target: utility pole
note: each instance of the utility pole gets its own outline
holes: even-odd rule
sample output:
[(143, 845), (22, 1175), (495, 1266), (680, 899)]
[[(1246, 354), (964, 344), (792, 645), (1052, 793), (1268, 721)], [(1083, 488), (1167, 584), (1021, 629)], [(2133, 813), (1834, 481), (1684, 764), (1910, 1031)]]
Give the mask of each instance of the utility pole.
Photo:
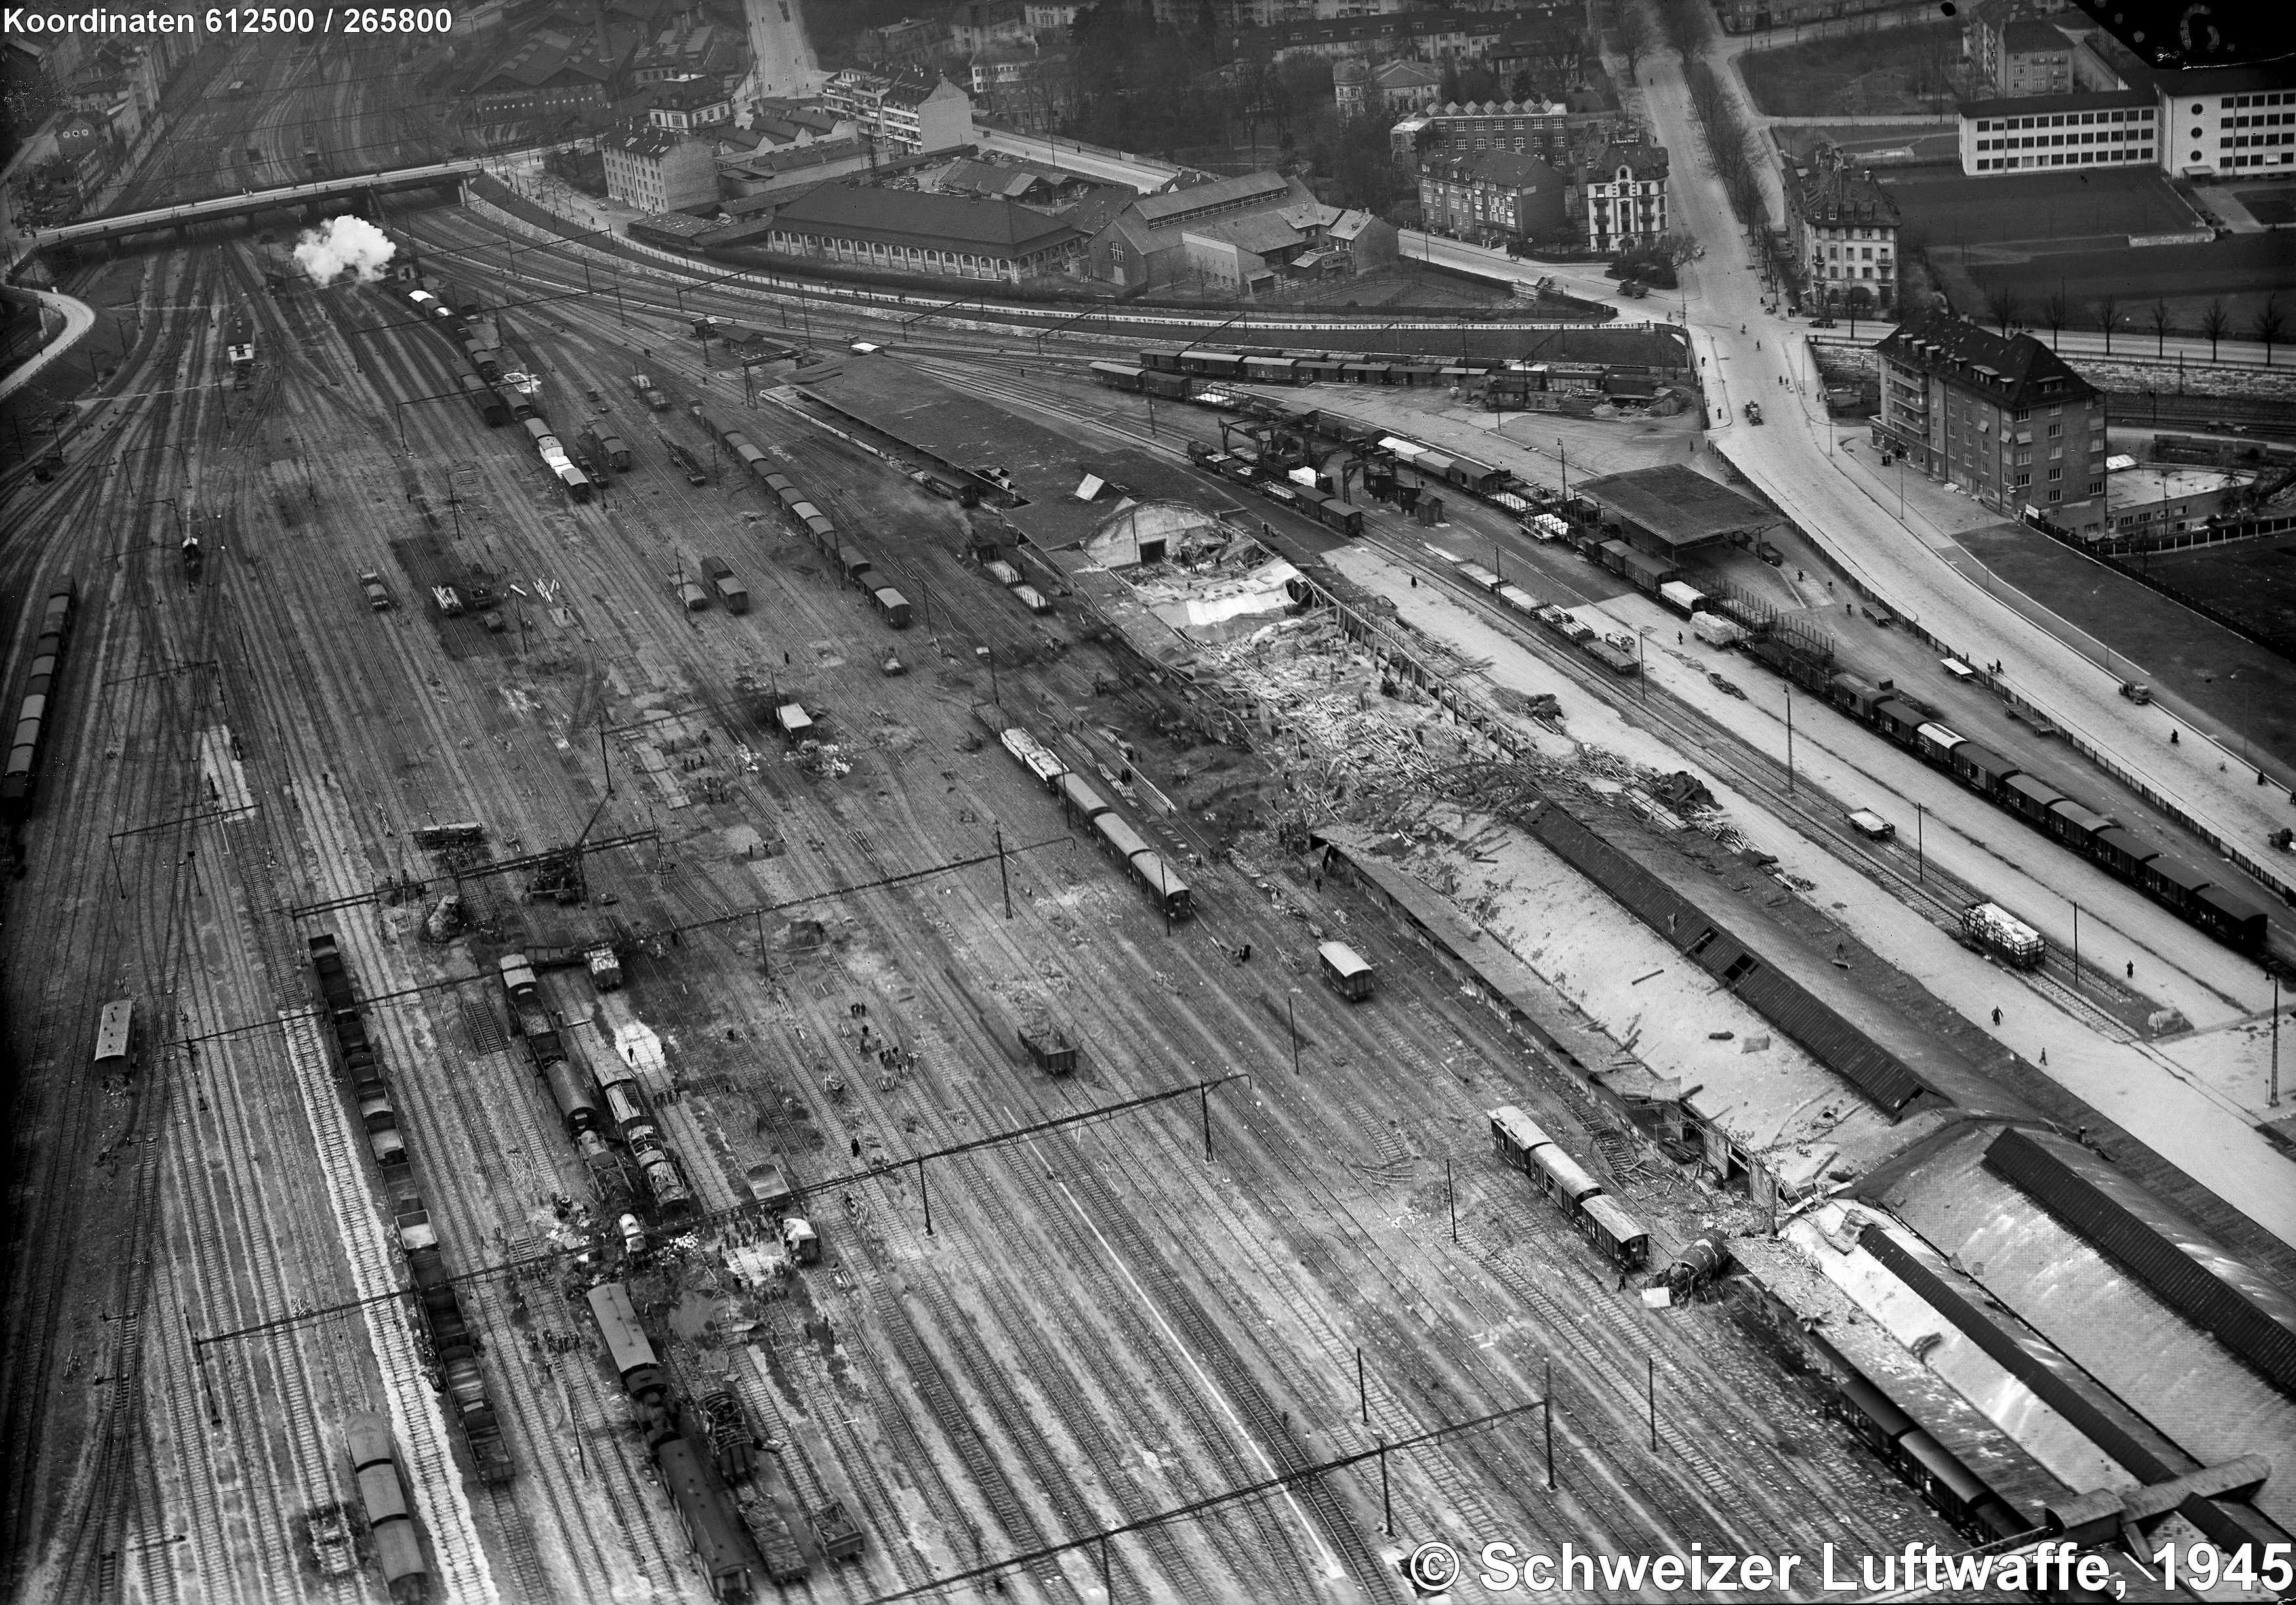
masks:
[(1004, 918), (1009, 921), (1013, 917), (1009, 889), (1009, 874), (1003, 847), (1000, 824), (996, 830), (996, 843), (1003, 895)]
[(1793, 746), (1792, 687), (1789, 683), (1785, 690), (1788, 780), (1788, 795), (1795, 795)]

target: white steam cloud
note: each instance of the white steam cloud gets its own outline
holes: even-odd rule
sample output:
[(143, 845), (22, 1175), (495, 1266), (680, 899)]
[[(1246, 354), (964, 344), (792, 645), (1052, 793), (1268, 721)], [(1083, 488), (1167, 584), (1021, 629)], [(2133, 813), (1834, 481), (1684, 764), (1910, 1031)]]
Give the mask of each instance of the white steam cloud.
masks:
[(303, 231), (293, 249), (294, 259), (316, 284), (326, 287), (345, 272), (354, 273), (359, 282), (371, 284), (381, 279), (382, 267), (395, 253), (396, 246), (382, 232), (363, 218), (348, 214), (327, 219), (320, 227)]

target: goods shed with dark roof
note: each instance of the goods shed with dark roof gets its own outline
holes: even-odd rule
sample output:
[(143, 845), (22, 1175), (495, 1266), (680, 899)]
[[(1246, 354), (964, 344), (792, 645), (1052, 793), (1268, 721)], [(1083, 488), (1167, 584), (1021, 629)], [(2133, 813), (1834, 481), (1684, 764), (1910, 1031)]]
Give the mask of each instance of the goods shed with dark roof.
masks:
[[(1001, 470), (1021, 501), (1002, 510), (1004, 519), (1037, 546), (1046, 550), (1079, 544), (1114, 512), (1125, 493), (1136, 500), (1179, 500), (1218, 512), (1234, 506), (1217, 486), (1189, 470), (1132, 449), (1095, 448), (998, 407), (995, 403), (880, 352), (847, 358), (837, 372), (801, 384), (801, 392), (853, 424), (934, 458), (939, 464), (994, 489), (984, 471)], [(1088, 477), (1100, 483), (1092, 500), (1078, 498)]]
[(1083, 257), (1085, 237), (1063, 221), (1003, 199), (875, 187), (849, 179), (823, 183), (790, 197), (774, 214), (774, 227), (766, 242), (776, 251), (901, 272), (945, 275), (1012, 283), (1070, 269)]
[(1623, 527), (1629, 542), (1667, 556), (1717, 539), (1748, 544), (1761, 531), (1784, 522), (1779, 514), (1739, 492), (1680, 465), (1666, 465), (1601, 477), (1580, 483), (1576, 489)]

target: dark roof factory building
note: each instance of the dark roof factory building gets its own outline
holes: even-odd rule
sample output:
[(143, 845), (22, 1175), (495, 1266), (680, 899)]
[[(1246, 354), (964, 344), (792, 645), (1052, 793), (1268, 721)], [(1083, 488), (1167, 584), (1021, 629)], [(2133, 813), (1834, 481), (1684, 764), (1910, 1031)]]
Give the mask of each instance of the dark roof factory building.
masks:
[(775, 251), (898, 272), (945, 275), (1019, 283), (1029, 278), (1074, 271), (1083, 259), (1084, 236), (1064, 222), (1004, 200), (831, 182), (802, 193), (775, 210), (766, 245)]

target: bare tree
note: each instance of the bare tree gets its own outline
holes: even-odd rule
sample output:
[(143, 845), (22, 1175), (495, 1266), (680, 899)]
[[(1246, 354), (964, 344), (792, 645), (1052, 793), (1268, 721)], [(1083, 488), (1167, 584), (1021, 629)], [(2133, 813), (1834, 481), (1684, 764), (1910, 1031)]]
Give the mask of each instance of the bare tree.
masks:
[(2021, 309), (2020, 300), (2014, 287), (2004, 277), (1997, 276), (1980, 286), (1988, 313), (2005, 336), (2013, 323), (2017, 320)]
[(2172, 325), (2172, 312), (2165, 298), (2158, 298), (2152, 304), (2148, 312), (2149, 324), (2156, 335), (2156, 358), (2165, 355), (2165, 336)]
[(1627, 61), (1630, 80), (1639, 81), (1639, 65), (1657, 42), (1648, 12), (1633, 0), (1622, 0), (1619, 12), (1620, 45)]
[(2070, 316), (2069, 303), (2061, 280), (2060, 286), (2044, 299), (2041, 307), (2042, 317), (2051, 329), (2053, 348), (2059, 342), (2062, 329)]
[(2268, 295), (2258, 312), (2251, 327), (2252, 333), (2263, 344), (2267, 366), (2271, 366), (2273, 346), (2279, 342), (2285, 332), (2285, 317), (2279, 305), (2276, 292)]
[(2104, 333), (2106, 355), (2111, 355), (2112, 333), (2119, 316), (2120, 299), (2115, 292), (2108, 292), (2100, 295), (2094, 303), (2094, 309), (2098, 326)]
[(2229, 332), (2230, 323), (2229, 313), (2221, 298), (2214, 298), (2203, 311), (2201, 325), (2201, 331), (2211, 342), (2211, 362), (2217, 361), (2219, 342)]

